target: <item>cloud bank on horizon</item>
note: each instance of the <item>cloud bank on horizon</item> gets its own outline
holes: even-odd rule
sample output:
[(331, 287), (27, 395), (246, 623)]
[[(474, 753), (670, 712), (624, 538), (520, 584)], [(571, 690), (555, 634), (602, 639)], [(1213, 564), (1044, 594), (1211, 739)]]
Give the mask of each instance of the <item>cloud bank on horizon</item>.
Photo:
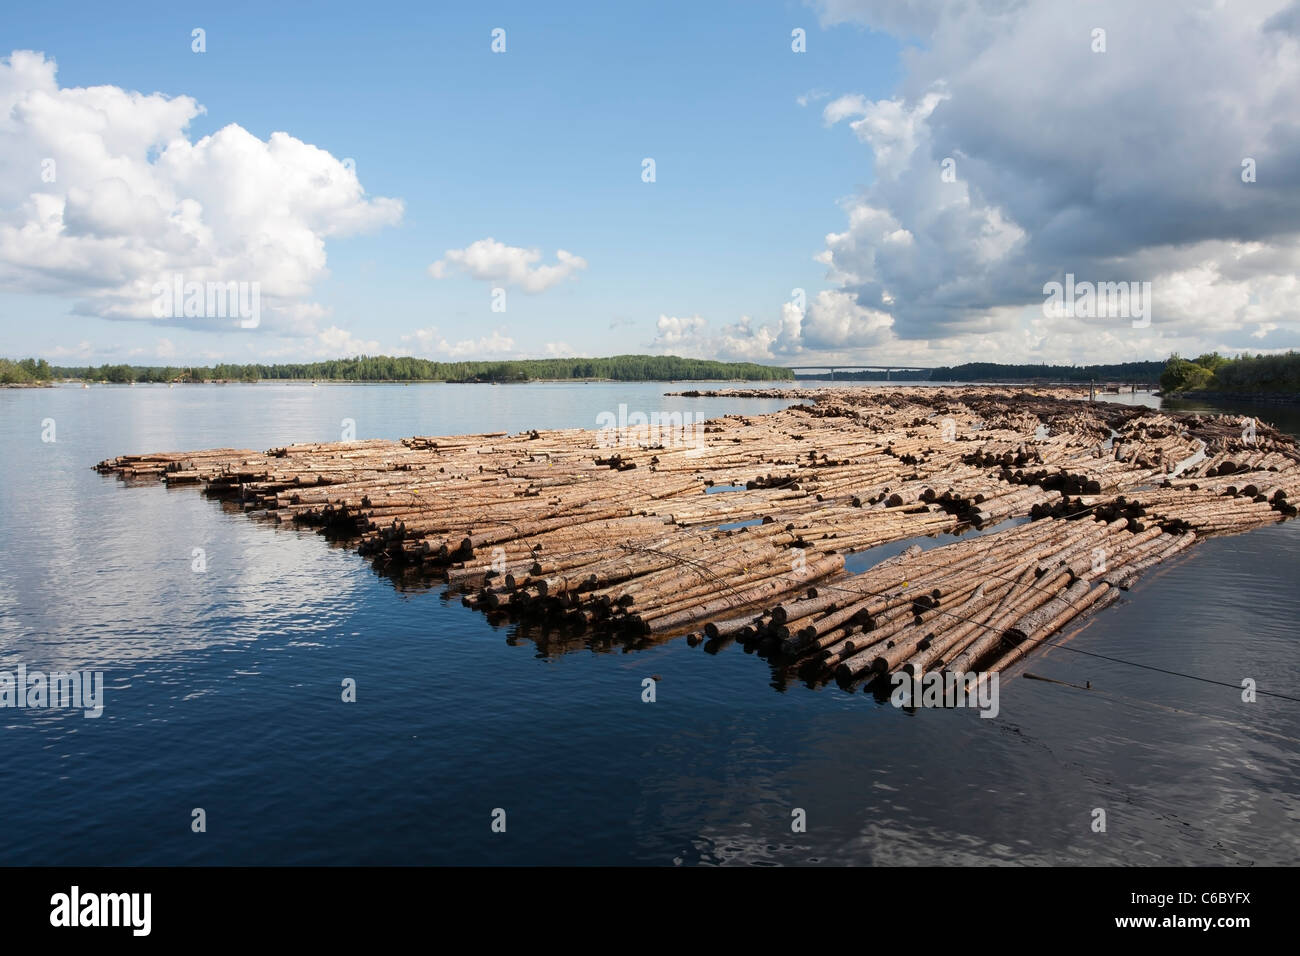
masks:
[[(817, 111), (825, 138), (848, 137), (860, 148), (867, 185), (839, 184), (840, 206), (806, 212), (827, 222), (823, 248), (806, 250), (823, 274), (824, 287), (792, 289), (790, 299), (754, 316), (684, 313), (649, 300), (619, 306), (617, 321), (651, 351), (746, 361), (947, 364), (969, 360), (1114, 362), (1217, 349), (1264, 351), (1300, 347), (1300, 0), (1143, 0), (1064, 5), (1046, 0), (816, 0), (810, 5), (823, 30), (889, 34), (901, 45), (897, 86), (884, 98), (850, 88), (790, 91), (791, 108)], [(349, 164), (282, 131), (261, 140), (234, 123), (192, 142), (185, 129), (204, 109), (190, 96), (143, 95), (115, 87), (59, 88), (52, 57), (19, 50), (0, 63), (0, 291), (68, 298), (74, 314), (148, 322), (153, 285), (178, 271), (197, 280), (260, 282), (266, 319), (259, 330), (222, 329), (223, 336), (280, 336), (280, 353), (320, 354), (327, 349), (487, 358), (575, 352), (565, 341), (521, 345), (500, 315), (446, 334), (417, 316), (389, 338), (329, 325), (330, 309), (314, 300), (312, 288), (327, 276), (326, 241), (373, 232), (404, 222), (403, 199), (369, 196)], [(580, 323), (613, 328), (607, 300), (581, 298), (602, 265), (558, 247), (550, 264), (539, 248), (511, 245), (487, 235), (432, 261), (424, 278), (498, 284), (528, 295), (569, 295)], [(1069, 277), (1091, 282), (1150, 283), (1151, 321), (1144, 326), (1118, 314), (1054, 315), (1044, 309), (1045, 285)], [(460, 233), (502, 235), (501, 229), (456, 222)], [(58, 171), (51, 182), (32, 175), (48, 159)], [(555, 330), (568, 341), (581, 341), (581, 324)], [(791, 276), (807, 276), (806, 261), (791, 263)]]

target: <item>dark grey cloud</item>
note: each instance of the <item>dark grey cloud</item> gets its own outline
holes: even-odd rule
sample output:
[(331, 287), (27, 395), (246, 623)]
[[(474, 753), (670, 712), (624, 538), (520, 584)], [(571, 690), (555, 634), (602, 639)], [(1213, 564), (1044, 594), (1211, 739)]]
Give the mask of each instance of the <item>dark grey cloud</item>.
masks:
[[(853, 92), (828, 103), (825, 118), (838, 127), (847, 122), (874, 157), (876, 180), (847, 205), (848, 227), (829, 236), (824, 260), (830, 274), (867, 309), (887, 311), (899, 338), (918, 339), (987, 331), (990, 313), (1042, 304), (1042, 284), (1068, 272), (1092, 281), (1152, 281), (1156, 323), (1177, 323), (1180, 336), (1199, 328), (1207, 340), (1226, 335), (1295, 345), (1300, 339), (1296, 275), (1300, 254), (1300, 4), (1255, 0), (1221, 4), (1208, 0), (1101, 0), (1084, 5), (1037, 0), (1010, 3), (826, 0), (818, 5), (824, 24), (854, 22), (916, 42), (904, 55), (905, 75), (894, 96), (873, 101)], [(941, 163), (951, 157), (957, 181), (944, 182)], [(1243, 160), (1252, 160), (1255, 182), (1242, 182)], [(1097, 28), (1105, 30), (1105, 52), (1094, 52)]]

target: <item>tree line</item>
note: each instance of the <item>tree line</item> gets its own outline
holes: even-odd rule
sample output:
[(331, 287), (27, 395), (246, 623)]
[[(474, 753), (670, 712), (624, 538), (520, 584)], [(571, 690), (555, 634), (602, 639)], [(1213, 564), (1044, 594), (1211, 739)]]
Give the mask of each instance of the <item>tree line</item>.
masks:
[(1249, 394), (1256, 393), (1300, 395), (1300, 352), (1290, 351), (1281, 354), (1259, 355), (1243, 354), (1231, 359), (1216, 352), (1208, 353), (1189, 360), (1175, 354), (1167, 361), (1160, 379), (1161, 389), (1167, 393), (1202, 391)]
[(623, 355), (601, 358), (543, 359), (496, 361), (439, 362), (411, 357), (365, 356), (311, 363), (259, 364), (221, 364), (199, 367), (104, 365), (96, 367), (54, 367), (53, 376), (116, 383), (143, 382), (170, 382), (298, 380), (369, 382), (522, 382), (542, 379), (565, 380), (600, 379), (623, 381), (722, 380), (788, 380), (794, 377), (787, 369), (751, 363), (732, 363), (658, 355)]
[(1158, 361), (1084, 365), (969, 363), (956, 366), (935, 368), (930, 373), (929, 380), (938, 382), (945, 381), (964, 382), (987, 381), (1023, 381), (1078, 382), (1104, 381), (1154, 385), (1158, 382), (1166, 363)]
[[(134, 382), (274, 381), (415, 382), (522, 382), (541, 379), (562, 380), (604, 379), (618, 381), (793, 380), (789, 369), (752, 363), (733, 363), (655, 355), (622, 355), (603, 358), (546, 359), (499, 361), (439, 362), (410, 357), (364, 356), (311, 363), (259, 364), (220, 364), (198, 367), (144, 366), (120, 364), (80, 367), (51, 366), (45, 359), (0, 360), (0, 384), (31, 384), (59, 379), (76, 379), (123, 384)], [(1300, 394), (1300, 353), (1291, 351), (1284, 354), (1225, 357), (1214, 351), (1189, 360), (1175, 354), (1164, 362), (1133, 362), (1081, 366), (1069, 365), (976, 363), (936, 368), (929, 373), (906, 373), (908, 378), (926, 378), (935, 382), (1020, 381), (1080, 382), (1103, 381), (1158, 385), (1167, 393), (1203, 391)], [(836, 380), (868, 375), (838, 372)]]

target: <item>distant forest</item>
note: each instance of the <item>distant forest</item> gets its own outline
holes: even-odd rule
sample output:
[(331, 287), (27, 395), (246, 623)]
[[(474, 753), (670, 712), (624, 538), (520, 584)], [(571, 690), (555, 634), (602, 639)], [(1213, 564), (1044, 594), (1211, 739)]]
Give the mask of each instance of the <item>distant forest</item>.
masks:
[(821, 373), (797, 373), (796, 378), (801, 381), (826, 382), (836, 382), (859, 381), (865, 382), (912, 381), (926, 381), (930, 379), (930, 371), (910, 371), (895, 369), (888, 373), (881, 371), (860, 371), (838, 370), (833, 374), (829, 372)]
[(1216, 352), (1202, 355), (1192, 360), (1183, 359), (1176, 354), (1169, 359), (1160, 380), (1162, 390), (1168, 394), (1201, 391), (1234, 394), (1281, 394), (1300, 395), (1300, 353), (1291, 351), (1284, 354), (1266, 355), (1241, 355), (1234, 359), (1221, 356)]
[(969, 363), (953, 367), (942, 367), (932, 370), (928, 380), (965, 382), (984, 381), (1001, 381), (1102, 382), (1157, 384), (1166, 365), (1163, 361), (1114, 363), (1112, 364), (1075, 366), (1036, 364), (1017, 365), (990, 363)]
[[(206, 367), (160, 367), (119, 364), (94, 367), (59, 367), (31, 357), (20, 361), (0, 358), (0, 385), (28, 385), (66, 378), (108, 383), (236, 381), (443, 382), (522, 382), (535, 380), (696, 381), (722, 380), (789, 381), (795, 377), (788, 369), (750, 363), (727, 363), (670, 356), (623, 355), (605, 358), (549, 359), (488, 362), (435, 362), (409, 357), (365, 356), (314, 363), (261, 365), (220, 364)], [(933, 369), (930, 373), (894, 372), (892, 378), (941, 382), (1102, 382), (1158, 385), (1167, 393), (1201, 392), (1285, 394), (1300, 395), (1300, 353), (1293, 351), (1284, 354), (1226, 357), (1213, 352), (1189, 360), (1173, 354), (1167, 361), (1075, 366), (974, 363)], [(836, 372), (835, 381), (883, 381), (886, 373)], [(798, 377), (802, 380), (830, 380), (830, 373)]]
[(790, 380), (794, 377), (787, 369), (750, 363), (731, 363), (653, 355), (622, 355), (604, 358), (588, 358), (461, 362), (436, 362), (412, 357), (366, 356), (312, 363), (261, 365), (220, 364), (204, 367), (152, 367), (125, 365), (104, 365), (97, 367), (54, 367), (54, 376), (115, 383), (231, 381), (254, 382), (263, 380), (371, 382), (523, 382), (542, 379), (559, 380), (602, 379), (620, 381)]
[(896, 369), (889, 373), (882, 371), (841, 371), (798, 375), (799, 380), (816, 381), (860, 381), (1007, 382), (1042, 381), (1061, 382), (1120, 382), (1156, 385), (1166, 365), (1164, 361), (1153, 361), (1088, 366), (1033, 364), (1016, 365), (992, 363), (968, 363), (958, 366), (940, 367), (927, 371), (910, 371)]

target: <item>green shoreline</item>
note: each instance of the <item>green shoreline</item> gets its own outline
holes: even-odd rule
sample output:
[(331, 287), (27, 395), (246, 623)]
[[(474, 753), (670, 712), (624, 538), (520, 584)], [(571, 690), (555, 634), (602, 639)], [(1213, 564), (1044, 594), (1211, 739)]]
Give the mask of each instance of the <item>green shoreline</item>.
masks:
[(244, 384), (274, 382), (325, 384), (486, 384), (638, 382), (644, 383), (755, 382), (795, 383), (809, 388), (828, 383), (868, 385), (903, 381), (948, 384), (993, 383), (1030, 386), (1051, 383), (1090, 385), (1102, 390), (1159, 384), (1162, 396), (1266, 404), (1293, 404), (1300, 401), (1300, 352), (1261, 355), (1242, 354), (1232, 358), (1209, 352), (1189, 361), (1175, 354), (1164, 362), (1128, 362), (1109, 365), (1070, 365), (973, 363), (914, 370), (915, 376), (897, 380), (873, 367), (845, 365), (835, 375), (811, 371), (832, 366), (800, 366), (807, 371), (802, 377), (789, 368), (745, 362), (725, 362), (668, 355), (623, 354), (601, 358), (534, 359), (490, 361), (440, 362), (408, 356), (364, 356), (307, 363), (241, 364), (218, 363), (212, 366), (153, 366), (113, 365), (62, 367), (32, 358), (16, 362), (0, 357), (0, 386), (35, 387), (55, 381), (107, 384)]

